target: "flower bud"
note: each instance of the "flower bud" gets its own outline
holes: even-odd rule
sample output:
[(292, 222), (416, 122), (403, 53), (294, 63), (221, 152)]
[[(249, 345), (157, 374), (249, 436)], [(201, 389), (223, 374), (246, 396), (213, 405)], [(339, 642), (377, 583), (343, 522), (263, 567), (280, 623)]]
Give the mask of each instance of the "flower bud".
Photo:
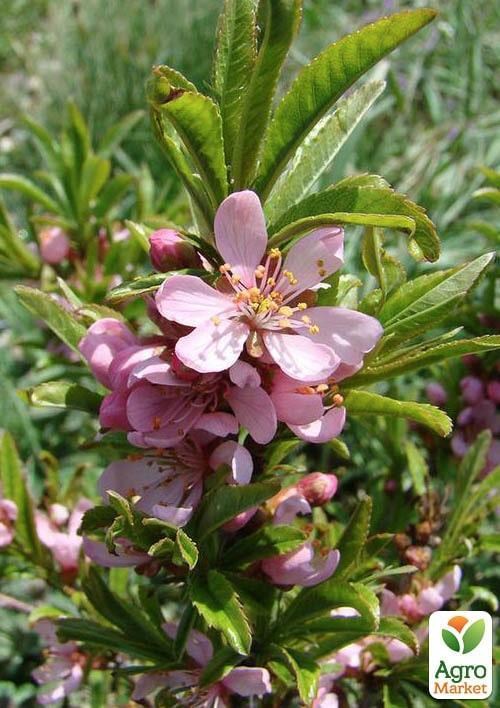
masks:
[(307, 475), (298, 482), (296, 486), (298, 490), (312, 506), (321, 506), (327, 503), (335, 495), (338, 485), (338, 480), (336, 476), (332, 474), (326, 474), (319, 472), (315, 472)]
[(436, 382), (430, 382), (427, 386), (425, 390), (427, 398), (433, 405), (439, 406), (443, 406), (447, 403), (448, 396), (446, 391), (442, 385)]
[(67, 258), (70, 250), (70, 243), (69, 239), (62, 229), (58, 227), (53, 227), (42, 230), (39, 235), (40, 247), (40, 254), (43, 261), (49, 264), (54, 265), (58, 264)]
[(465, 376), (460, 382), (463, 400), (470, 405), (474, 405), (480, 402), (484, 395), (484, 390), (482, 381), (478, 378), (474, 376)]
[(164, 272), (188, 268), (197, 268), (201, 266), (201, 262), (193, 246), (182, 239), (178, 233), (170, 229), (160, 229), (151, 234), (149, 238), (150, 246), (150, 257), (153, 267), (159, 272)]
[(493, 380), (488, 383), (487, 388), (487, 392), (488, 398), (496, 404), (500, 404), (500, 381)]

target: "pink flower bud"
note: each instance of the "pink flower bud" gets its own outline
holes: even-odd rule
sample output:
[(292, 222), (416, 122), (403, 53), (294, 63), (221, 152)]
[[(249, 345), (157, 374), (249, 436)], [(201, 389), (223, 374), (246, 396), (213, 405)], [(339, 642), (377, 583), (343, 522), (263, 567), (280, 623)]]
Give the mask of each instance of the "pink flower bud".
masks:
[(153, 267), (159, 272), (164, 272), (188, 268), (198, 268), (202, 265), (199, 257), (194, 248), (188, 243), (176, 232), (170, 229), (161, 229), (151, 234), (149, 238), (150, 246), (150, 257)]
[(478, 378), (474, 376), (465, 376), (460, 382), (460, 387), (462, 392), (462, 396), (465, 402), (470, 405), (478, 404), (484, 395), (484, 390), (482, 381)]
[(325, 504), (335, 495), (338, 485), (338, 480), (336, 476), (332, 474), (325, 474), (320, 472), (316, 472), (307, 475), (298, 482), (296, 486), (298, 490), (312, 506), (321, 506)]
[(500, 404), (500, 381), (490, 381), (487, 386), (487, 392), (488, 398), (497, 404)]
[(433, 405), (439, 406), (443, 406), (447, 403), (448, 396), (446, 391), (442, 385), (436, 382), (432, 382), (427, 385), (425, 390), (427, 398)]
[(58, 264), (68, 257), (70, 249), (70, 243), (69, 239), (62, 229), (58, 227), (52, 227), (42, 230), (39, 235), (40, 247), (40, 253), (44, 262), (54, 265)]
[(11, 543), (14, 537), (14, 525), (17, 518), (18, 512), (16, 504), (12, 500), (0, 498), (0, 548), (6, 547)]

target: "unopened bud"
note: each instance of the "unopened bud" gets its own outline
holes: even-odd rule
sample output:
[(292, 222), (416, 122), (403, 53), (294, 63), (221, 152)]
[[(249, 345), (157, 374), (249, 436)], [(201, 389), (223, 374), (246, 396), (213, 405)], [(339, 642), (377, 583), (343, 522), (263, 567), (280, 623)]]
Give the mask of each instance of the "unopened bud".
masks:
[(319, 472), (315, 472), (304, 476), (296, 485), (297, 490), (301, 493), (312, 506), (321, 506), (327, 503), (335, 495), (338, 485), (338, 480), (336, 476), (332, 474), (326, 474)]
[(164, 272), (188, 268), (199, 268), (201, 264), (200, 258), (191, 244), (187, 243), (176, 231), (169, 229), (160, 229), (151, 234), (149, 238), (150, 246), (150, 257), (153, 267), (159, 272)]
[(53, 227), (42, 230), (39, 235), (40, 249), (40, 254), (43, 261), (49, 264), (54, 265), (58, 264), (67, 258), (70, 250), (70, 242), (68, 237), (63, 230), (58, 227)]
[(448, 396), (446, 391), (442, 385), (436, 382), (430, 382), (425, 389), (427, 398), (433, 405), (439, 406), (443, 406), (447, 403)]

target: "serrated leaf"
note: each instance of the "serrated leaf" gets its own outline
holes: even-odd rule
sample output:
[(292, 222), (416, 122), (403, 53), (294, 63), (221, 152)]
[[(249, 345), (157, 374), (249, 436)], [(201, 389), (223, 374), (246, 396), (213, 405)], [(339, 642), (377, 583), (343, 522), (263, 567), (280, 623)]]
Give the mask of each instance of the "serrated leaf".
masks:
[(349, 521), (337, 545), (340, 555), (340, 560), (335, 573), (336, 578), (344, 580), (350, 577), (355, 570), (361, 555), (364, 546), (368, 537), (370, 527), (372, 508), (372, 502), (370, 497), (364, 497), (359, 503)]
[(254, 484), (244, 485), (228, 485), (214, 490), (206, 495), (197, 512), (193, 524), (197, 531), (197, 540), (201, 540), (240, 513), (250, 508), (261, 504), (279, 491), (280, 485), (276, 482), (259, 482)]
[(200, 688), (208, 686), (223, 679), (230, 671), (242, 661), (243, 657), (239, 653), (234, 651), (231, 647), (225, 646), (218, 650), (214, 655), (210, 661), (204, 667), (198, 684)]
[(265, 200), (274, 184), (288, 162), (309, 132), (350, 86), (381, 59), (433, 19), (436, 13), (432, 10), (417, 10), (395, 14), (379, 20), (329, 46), (317, 57), (300, 71), (288, 92), (278, 106), (266, 136), (263, 154), (255, 189)]
[(276, 220), (287, 208), (304, 198), (312, 189), (319, 179), (330, 167), (341, 148), (364, 116), (386, 87), (384, 81), (372, 81), (361, 87), (349, 96), (340, 100), (334, 112), (323, 117), (305, 139), (303, 143), (297, 150), (288, 167), (275, 184), (265, 206), (266, 215), (270, 221)]
[(214, 208), (228, 195), (227, 172), (225, 162), (221, 118), (218, 108), (211, 99), (201, 94), (186, 91), (162, 104), (158, 109), (162, 116), (168, 119), (178, 134), (187, 150), (203, 181), (211, 194)]
[(292, 207), (276, 222), (269, 227), (270, 245), (276, 246), (296, 235), (320, 226), (335, 223), (351, 223), (379, 227), (393, 228), (406, 232), (409, 236), (409, 246), (415, 241), (426, 260), (434, 261), (439, 257), (440, 249), (439, 239), (433, 223), (427, 216), (424, 209), (407, 198), (388, 187), (368, 186), (357, 178), (346, 178), (331, 188), (312, 195)]
[(281, 648), (280, 652), (286, 659), (293, 671), (296, 678), (297, 686), (300, 697), (306, 705), (310, 705), (316, 696), (320, 672), (320, 666), (312, 657), (305, 652), (290, 648)]
[(344, 403), (349, 415), (376, 415), (407, 418), (430, 428), (443, 437), (449, 435), (452, 429), (452, 423), (448, 415), (433, 405), (404, 401), (400, 401), (370, 392), (358, 390), (352, 390), (347, 393)]
[(83, 516), (79, 531), (80, 535), (86, 535), (96, 530), (109, 527), (108, 526), (113, 522), (117, 515), (117, 512), (110, 506), (98, 505), (86, 511)]
[(217, 40), (213, 70), (213, 88), (221, 110), (226, 161), (230, 162), (234, 145), (240, 128), (242, 105), (255, 62), (256, 52), (255, 0), (225, 0), (223, 10), (220, 16), (217, 32)]
[(266, 526), (238, 541), (232, 546), (224, 550), (223, 562), (226, 567), (251, 563), (260, 559), (289, 552), (301, 545), (306, 539), (305, 534), (297, 527), (277, 525), (275, 526)]
[(263, 28), (263, 33), (254, 67), (247, 87), (242, 105), (240, 126), (231, 162), (235, 191), (249, 185), (254, 175), (261, 145), (270, 114), (273, 98), (281, 68), (300, 23), (302, 3), (298, 0), (262, 0), (260, 8), (263, 16), (258, 18)]
[(176, 536), (175, 542), (181, 556), (191, 571), (195, 567), (198, 561), (199, 553), (196, 545), (182, 529), (178, 529)]
[(67, 311), (47, 294), (30, 287), (20, 285), (15, 288), (16, 292), (23, 305), (35, 315), (41, 318), (56, 335), (72, 349), (79, 354), (78, 345), (86, 333), (85, 327), (79, 323), (75, 316)]
[(28, 400), (31, 405), (42, 407), (50, 407), (79, 410), (95, 414), (98, 413), (102, 400), (102, 396), (80, 385), (64, 381), (54, 381), (41, 384), (24, 392), (27, 396)]
[(229, 581), (218, 571), (210, 570), (206, 576), (194, 579), (191, 588), (191, 599), (199, 613), (210, 626), (220, 631), (225, 637), (233, 649), (240, 654), (247, 655), (251, 648), (252, 638), (248, 621), (242, 609), (238, 596)]
[(35, 525), (33, 504), (29, 494), (23, 474), (21, 462), (13, 439), (9, 432), (3, 432), (0, 444), (0, 477), (3, 497), (14, 502), (17, 507), (17, 518), (15, 522), (15, 536), (23, 549), (30, 556), (34, 562), (43, 563), (43, 553)]
[(494, 257), (494, 253), (480, 256), (472, 261), (461, 266), (419, 277), (402, 285), (386, 302), (379, 313), (379, 318), (384, 327), (385, 335), (391, 335), (391, 346), (402, 340), (406, 340), (411, 335), (416, 336), (435, 326), (451, 313), (454, 307), (459, 304), (475, 284)]

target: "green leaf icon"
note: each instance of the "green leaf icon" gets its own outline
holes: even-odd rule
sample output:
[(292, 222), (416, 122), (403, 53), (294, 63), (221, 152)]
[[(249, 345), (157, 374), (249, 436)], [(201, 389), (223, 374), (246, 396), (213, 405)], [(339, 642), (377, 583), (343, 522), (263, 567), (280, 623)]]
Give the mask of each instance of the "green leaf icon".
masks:
[(447, 629), (442, 629), (442, 636), (443, 640), (448, 647), (452, 650), (456, 652), (460, 652), (461, 651), (459, 642), (455, 635)]
[(485, 629), (485, 623), (483, 619), (480, 619), (475, 622), (468, 628), (464, 634), (463, 641), (464, 648), (463, 653), (468, 653), (476, 648), (481, 641), (484, 635)]

